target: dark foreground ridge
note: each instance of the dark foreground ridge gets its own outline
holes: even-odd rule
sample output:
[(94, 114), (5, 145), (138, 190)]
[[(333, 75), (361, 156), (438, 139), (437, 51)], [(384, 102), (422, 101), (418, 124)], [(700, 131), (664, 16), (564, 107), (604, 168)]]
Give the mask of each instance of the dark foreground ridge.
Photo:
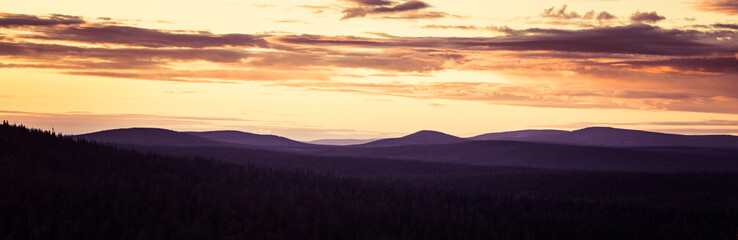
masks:
[[(242, 165), (197, 157), (170, 157), (124, 150), (3, 123), (0, 127), (0, 238), (5, 239), (734, 239), (738, 220), (737, 193), (738, 175), (723, 173), (697, 174), (654, 174), (548, 171), (531, 169), (491, 168), (460, 168), (452, 175), (434, 173), (436, 177), (424, 178), (423, 169), (436, 163), (417, 163), (418, 175), (401, 178), (352, 178), (271, 167), (261, 167), (251, 164), (257, 160), (242, 155)], [(620, 191), (625, 195), (620, 200), (610, 196)], [(592, 184), (589, 188), (579, 184)]]

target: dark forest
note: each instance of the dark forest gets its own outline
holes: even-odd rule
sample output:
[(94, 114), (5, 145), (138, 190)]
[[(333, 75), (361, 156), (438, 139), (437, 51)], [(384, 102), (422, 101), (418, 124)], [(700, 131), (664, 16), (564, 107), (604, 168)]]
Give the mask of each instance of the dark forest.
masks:
[[(144, 149), (133, 150), (76, 139), (5, 122), (0, 128), (0, 238), (5, 239), (735, 239), (738, 223), (738, 175), (733, 173), (646, 173), (603, 171), (578, 171), (482, 166), (364, 158), (306, 156), (243, 150), (243, 161), (191, 156), (167, 156)], [(299, 160), (306, 157), (303, 165), (288, 164)]]

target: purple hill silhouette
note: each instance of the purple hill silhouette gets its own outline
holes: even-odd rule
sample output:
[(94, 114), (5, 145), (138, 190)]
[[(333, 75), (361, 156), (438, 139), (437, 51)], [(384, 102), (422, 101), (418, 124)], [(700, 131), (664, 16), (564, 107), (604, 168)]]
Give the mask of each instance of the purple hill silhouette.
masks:
[(732, 148), (738, 148), (738, 137), (727, 135), (688, 135), (670, 134), (637, 130), (622, 129), (607, 127), (590, 127), (570, 132), (553, 130), (530, 130), (502, 133), (493, 133), (477, 136), (469, 139), (480, 140), (509, 140), (518, 141), (552, 143), (573, 145), (594, 146), (619, 147), (655, 147), (670, 146), (693, 147)]
[(399, 138), (384, 139), (364, 144), (348, 146), (327, 146), (304, 143), (273, 135), (263, 135), (234, 131), (193, 132), (187, 133), (155, 128), (134, 128), (109, 130), (80, 135), (76, 137), (104, 143), (169, 147), (217, 147), (216, 152), (225, 149), (259, 148), (311, 155), (357, 157), (385, 159), (400, 159), (463, 164), (568, 169), (631, 171), (738, 171), (738, 147), (727, 150), (727, 146), (737, 146), (735, 136), (692, 136), (598, 127), (593, 127), (570, 132), (542, 131), (524, 131), (486, 136), (514, 138), (514, 141), (476, 141), (462, 138), (435, 131), (421, 131)]
[(467, 138), (473, 140), (509, 140), (513, 141), (518, 140), (526, 140), (538, 138), (546, 136), (569, 133), (568, 131), (560, 130), (521, 130), (517, 131), (511, 131), (505, 132), (489, 133)]
[(236, 131), (209, 131), (205, 132), (184, 132), (195, 136), (215, 141), (244, 145), (264, 147), (307, 147), (312, 146), (312, 144), (304, 143), (280, 136), (272, 135), (265, 135)]
[(75, 136), (78, 138), (104, 143), (135, 145), (149, 145), (172, 146), (216, 146), (223, 145), (223, 143), (218, 142), (192, 135), (165, 129), (153, 128), (128, 128), (126, 129), (119, 129), (107, 130), (79, 135)]
[[(548, 130), (527, 130), (484, 134), (466, 139), (435, 131), (424, 130), (399, 138), (382, 139), (365, 143), (360, 142), (365, 140), (356, 140), (358, 144), (349, 146), (358, 147), (387, 147), (417, 145), (444, 144), (460, 143), (474, 141), (497, 140), (561, 144), (570, 145), (611, 147), (676, 147), (729, 148), (738, 149), (738, 136), (722, 135), (684, 135), (602, 127), (591, 127), (574, 131)], [(121, 144), (146, 145), (181, 146), (246, 146), (274, 149), (299, 149), (307, 151), (307, 149), (327, 147), (327, 146), (301, 142), (274, 135), (263, 135), (237, 131), (179, 132), (164, 129), (150, 128), (129, 128), (109, 130), (79, 135), (78, 137), (99, 142)], [(321, 144), (330, 145), (348, 145), (337, 139), (335, 143), (325, 140)]]
[(382, 139), (364, 144), (356, 145), (354, 146), (367, 147), (389, 147), (394, 146), (417, 145), (440, 144), (445, 144), (467, 142), (472, 140), (466, 139), (447, 134), (441, 132), (428, 130), (423, 130), (403, 137), (397, 138)]
[(325, 145), (332, 145), (339, 146), (354, 145), (363, 144), (379, 140), (381, 139), (320, 139), (318, 140), (309, 141), (308, 143), (314, 144)]

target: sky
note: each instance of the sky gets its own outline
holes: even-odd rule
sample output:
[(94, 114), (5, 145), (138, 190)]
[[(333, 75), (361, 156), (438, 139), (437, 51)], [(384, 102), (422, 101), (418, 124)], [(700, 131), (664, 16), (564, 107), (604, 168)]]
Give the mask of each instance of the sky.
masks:
[(249, 1), (138, 0), (120, 1), (67, 0), (63, 1), (27, 0), (5, 2), (0, 13), (0, 119), (66, 134), (77, 134), (115, 128), (155, 127), (186, 131), (236, 130), (308, 140), (331, 138), (375, 138), (399, 136), (426, 129), (467, 137), (485, 133), (525, 129), (576, 129), (593, 126), (603, 126), (687, 134), (738, 134), (738, 0), (579, 0), (565, 1), (521, 0), (517, 1), (383, 0)]

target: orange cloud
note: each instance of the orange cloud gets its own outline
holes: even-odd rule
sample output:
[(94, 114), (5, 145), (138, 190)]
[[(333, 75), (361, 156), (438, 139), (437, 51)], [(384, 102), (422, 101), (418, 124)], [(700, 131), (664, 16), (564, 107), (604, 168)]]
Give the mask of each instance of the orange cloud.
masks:
[[(383, 35), (371, 37), (308, 35), (217, 34), (203, 31), (178, 31), (150, 29), (105, 22), (89, 22), (78, 17), (59, 15), (37, 16), (0, 13), (0, 28), (19, 33), (0, 37), (0, 67), (49, 69), (64, 74), (164, 81), (235, 83), (242, 81), (260, 81), (277, 86), (295, 87), (319, 91), (334, 91), (428, 99), (448, 99), (487, 102), (496, 104), (575, 108), (625, 108), (712, 112), (738, 112), (731, 104), (738, 96), (734, 80), (738, 73), (734, 40), (738, 35), (729, 23), (705, 26), (704, 31), (672, 29), (640, 24), (623, 26), (574, 29), (511, 29), (507, 27), (485, 27), (442, 25), (426, 25), (430, 28), (479, 29), (506, 32), (505, 36), (464, 38), (444, 37), (406, 37)], [(416, 73), (432, 75), (446, 70), (467, 71), (488, 71), (512, 77), (508, 83), (482, 83), (456, 79), (433, 83), (385, 82), (390, 80), (370, 76), (396, 76), (400, 74)], [(393, 8), (393, 16), (417, 12), (415, 8), (388, 1), (352, 1), (352, 4), (366, 5), (372, 9)], [(361, 83), (342, 81), (347, 76), (368, 76), (375, 83)], [(568, 11), (552, 11), (559, 13), (575, 16)], [(370, 71), (370, 74), (355, 74), (359, 71)]]
[(696, 2), (692, 3), (694, 8), (698, 10), (704, 11), (721, 13), (731, 15), (738, 15), (738, 1), (732, 0), (697, 0)]

